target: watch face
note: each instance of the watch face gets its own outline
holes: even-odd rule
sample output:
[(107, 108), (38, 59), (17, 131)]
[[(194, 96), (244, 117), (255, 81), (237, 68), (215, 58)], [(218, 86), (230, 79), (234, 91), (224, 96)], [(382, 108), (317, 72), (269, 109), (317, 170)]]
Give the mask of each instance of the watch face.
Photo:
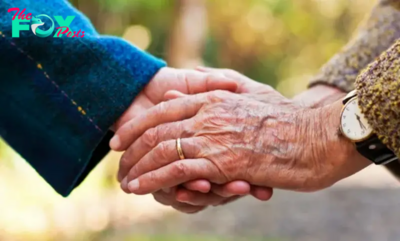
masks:
[(341, 130), (344, 135), (349, 139), (353, 141), (361, 141), (366, 139), (373, 133), (372, 129), (358, 107), (358, 102), (357, 98), (354, 98), (347, 102), (347, 103), (344, 107), (341, 118)]

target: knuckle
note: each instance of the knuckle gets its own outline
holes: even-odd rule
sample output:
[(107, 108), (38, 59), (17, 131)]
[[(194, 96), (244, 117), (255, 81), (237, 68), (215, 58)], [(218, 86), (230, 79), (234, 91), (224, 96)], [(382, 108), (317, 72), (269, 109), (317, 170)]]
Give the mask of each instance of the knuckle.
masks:
[(157, 113), (157, 114), (162, 115), (166, 114), (168, 108), (167, 107), (167, 102), (162, 102), (158, 104)]
[(166, 159), (167, 155), (168, 149), (166, 142), (162, 142), (157, 145), (157, 146), (154, 150), (155, 157), (158, 158), (162, 159)]
[(185, 82), (187, 77), (186, 74), (186, 72), (182, 71), (178, 71), (176, 74), (176, 78), (181, 82)]
[(142, 139), (143, 144), (147, 147), (153, 147), (157, 144), (158, 140), (158, 134), (157, 128), (152, 128), (148, 130), (143, 134)]
[(188, 170), (186, 165), (182, 162), (177, 162), (179, 163), (175, 163), (174, 167), (174, 171), (173, 172), (175, 177), (178, 178), (182, 178), (188, 175)]
[(213, 92), (213, 95), (216, 97), (223, 98), (230, 92), (223, 90), (217, 90)]
[(136, 123), (132, 121), (130, 121), (128, 125), (128, 131), (130, 131), (130, 132), (134, 130), (136, 125)]
[(187, 138), (189, 139), (185, 139), (185, 144), (186, 142), (185, 148), (183, 151), (190, 154), (193, 157), (201, 157), (201, 152), (202, 148), (204, 151), (207, 147), (204, 145), (205, 144), (198, 139), (197, 140), (193, 138)]
[(137, 165), (136, 165), (132, 167), (128, 174), (128, 180), (131, 180), (136, 178), (138, 173), (138, 170)]
[(207, 101), (211, 103), (215, 103), (222, 102), (226, 99), (228, 91), (218, 90), (210, 92), (207, 96)]
[(171, 130), (171, 132), (180, 133), (180, 137), (183, 138), (191, 136), (193, 136), (194, 132), (193, 127), (190, 125), (183, 125), (182, 122), (178, 122), (177, 124), (176, 122), (176, 130)]
[(149, 182), (152, 183), (156, 183), (158, 179), (157, 176), (158, 175), (154, 172), (151, 172), (147, 175), (149, 175)]
[(237, 75), (240, 73), (236, 71), (231, 69), (224, 69), (224, 71), (226, 74), (233, 75)]

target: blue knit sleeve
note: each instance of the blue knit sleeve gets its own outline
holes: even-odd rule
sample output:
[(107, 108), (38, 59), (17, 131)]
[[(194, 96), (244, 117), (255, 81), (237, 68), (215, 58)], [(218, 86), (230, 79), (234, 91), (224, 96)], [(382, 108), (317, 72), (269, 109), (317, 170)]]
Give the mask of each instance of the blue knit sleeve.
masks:
[[(0, 44), (0, 100), (2, 108), (0, 110), (0, 134), (3, 139), (33, 166), (40, 175), (61, 195), (66, 196), (73, 190), (108, 152), (108, 141), (111, 136), (109, 128), (128, 107), (135, 97), (165, 63), (158, 59), (138, 49), (120, 38), (99, 35), (86, 17), (80, 13), (64, 0), (2, 0), (0, 4)], [(28, 25), (29, 29), (19, 31), (19, 37), (15, 37), (12, 19), (15, 12), (7, 12), (11, 8), (26, 9), (24, 15), (31, 13), (32, 16), (47, 15), (52, 19), (37, 17), (45, 23), (39, 27), (43, 32), (52, 26), (51, 21), (58, 27), (57, 16), (65, 20), (70, 16), (75, 16), (69, 26), (72, 31), (84, 33), (84, 37), (68, 38), (65, 34), (61, 37), (53, 37), (57, 30), (47, 37), (41, 37), (33, 33), (32, 22), (22, 23)]]

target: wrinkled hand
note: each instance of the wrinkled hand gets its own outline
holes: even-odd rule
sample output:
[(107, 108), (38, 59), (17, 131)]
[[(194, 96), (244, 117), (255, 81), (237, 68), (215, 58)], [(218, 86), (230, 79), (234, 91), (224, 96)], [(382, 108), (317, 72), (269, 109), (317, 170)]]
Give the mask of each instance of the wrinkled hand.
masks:
[(166, 67), (161, 69), (138, 96), (137, 96), (132, 104), (114, 125), (113, 127), (114, 131), (139, 114), (161, 102), (164, 101), (164, 96), (167, 91), (175, 90), (185, 94), (194, 94), (208, 92), (214, 90), (224, 90), (234, 92), (236, 92), (238, 88), (238, 81), (227, 77), (221, 73), (200, 73), (194, 70), (178, 69), (170, 68)]
[[(219, 69), (199, 66), (195, 69), (198, 71), (209, 74), (222, 75), (230, 79), (235, 80), (238, 85), (236, 92), (243, 95), (258, 101), (267, 101), (266, 95), (274, 89), (268, 85), (257, 82), (238, 72), (230, 69)], [(233, 197), (232, 193), (238, 193), (241, 187), (243, 193), (242, 197), (246, 194), (247, 186), (243, 183), (235, 182), (224, 186), (214, 184), (211, 187), (212, 192), (224, 197), (229, 197), (228, 201), (224, 201), (223, 204), (231, 202), (241, 197), (237, 195)], [(211, 201), (211, 198), (201, 197), (188, 192), (185, 190), (180, 190), (176, 196), (181, 203), (185, 201), (194, 205), (204, 203), (204, 200)], [(254, 186), (250, 189), (250, 193), (255, 197), (260, 200), (266, 201), (271, 199), (273, 189)], [(178, 90), (170, 90), (165, 95), (165, 99), (169, 100), (187, 96)], [(157, 193), (165, 195), (162, 191)], [(123, 188), (127, 189), (127, 185)], [(169, 194), (173, 196), (175, 194)]]
[[(141, 113), (150, 108), (163, 101), (166, 92), (173, 89), (188, 94), (193, 94), (205, 92), (218, 89), (222, 89), (235, 92), (238, 86), (237, 81), (228, 78), (218, 73), (202, 73), (192, 70), (181, 70), (169, 68), (163, 68), (137, 97), (131, 106), (117, 122), (112, 129), (116, 130), (139, 113)], [(178, 210), (191, 213), (199, 211), (208, 205), (215, 205), (225, 203), (237, 198), (238, 195), (246, 195), (250, 193), (257, 198), (261, 200), (268, 200), (272, 194), (272, 190), (259, 187), (251, 187), (248, 183), (241, 181), (235, 181), (224, 186), (212, 185), (206, 180), (196, 180), (184, 184), (181, 188), (166, 189), (162, 191), (154, 193), (155, 199), (162, 203), (172, 206)], [(118, 176), (120, 182), (130, 169), (124, 169), (122, 161)], [(212, 188), (212, 193), (209, 192)]]
[[(181, 98), (162, 103), (133, 119), (116, 133), (120, 146), (113, 146), (118, 149), (125, 149), (133, 142), (123, 157), (134, 164), (128, 176), (129, 190), (137, 194), (145, 194), (200, 178), (204, 178), (221, 185), (234, 180), (244, 180), (253, 184), (293, 190), (310, 191), (318, 190), (330, 186), (335, 182), (356, 172), (370, 163), (354, 152), (352, 144), (337, 135), (337, 128), (339, 124), (340, 103), (324, 108), (310, 109), (302, 107), (287, 99), (272, 89), (268, 94), (268, 102), (264, 103), (245, 96), (222, 91), (218, 91)], [(182, 147), (187, 160), (178, 160), (174, 139), (182, 137)], [(131, 150), (140, 148), (147, 154), (139, 157), (134, 155)], [(354, 160), (349, 162), (349, 157)], [(317, 162), (324, 159), (323, 163)]]

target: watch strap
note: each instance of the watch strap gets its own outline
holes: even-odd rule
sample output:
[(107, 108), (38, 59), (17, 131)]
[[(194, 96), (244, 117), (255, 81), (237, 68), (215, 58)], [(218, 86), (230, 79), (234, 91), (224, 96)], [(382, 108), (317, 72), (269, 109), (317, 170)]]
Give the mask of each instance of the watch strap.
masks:
[(357, 148), (358, 152), (365, 157), (373, 162), (377, 165), (384, 165), (388, 163), (393, 161), (398, 160), (398, 157), (385, 145), (380, 141), (376, 134), (375, 134), (368, 139), (364, 141), (355, 143)]
[(356, 90), (352, 90), (354, 91), (349, 92), (344, 98), (342, 101), (342, 104), (345, 105), (346, 105), (348, 101), (357, 96), (357, 94)]

